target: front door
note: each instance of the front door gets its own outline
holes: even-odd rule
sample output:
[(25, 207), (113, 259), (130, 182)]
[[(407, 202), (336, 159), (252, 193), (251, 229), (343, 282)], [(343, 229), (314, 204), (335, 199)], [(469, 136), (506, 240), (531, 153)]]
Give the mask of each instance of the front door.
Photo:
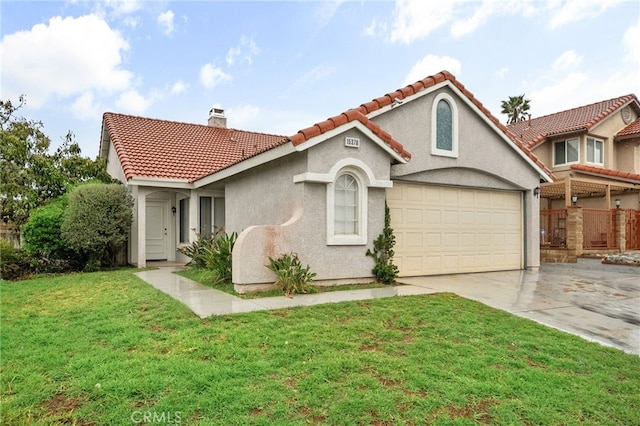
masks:
[(164, 200), (147, 200), (146, 207), (146, 260), (167, 260), (168, 247), (168, 216), (169, 202)]

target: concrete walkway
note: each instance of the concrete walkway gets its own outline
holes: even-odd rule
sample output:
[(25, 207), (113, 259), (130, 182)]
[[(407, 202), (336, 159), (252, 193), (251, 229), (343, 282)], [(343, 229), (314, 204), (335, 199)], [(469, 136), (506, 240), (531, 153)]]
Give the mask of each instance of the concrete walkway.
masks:
[(139, 277), (188, 306), (199, 317), (246, 312), (388, 297), (450, 292), (535, 321), (629, 353), (640, 355), (640, 267), (604, 265), (597, 259), (580, 259), (578, 264), (543, 264), (539, 271), (513, 271), (405, 278), (400, 279), (401, 286), (300, 295), (251, 299), (242, 299), (200, 284), (173, 273), (181, 268), (177, 266), (167, 266), (137, 273)]

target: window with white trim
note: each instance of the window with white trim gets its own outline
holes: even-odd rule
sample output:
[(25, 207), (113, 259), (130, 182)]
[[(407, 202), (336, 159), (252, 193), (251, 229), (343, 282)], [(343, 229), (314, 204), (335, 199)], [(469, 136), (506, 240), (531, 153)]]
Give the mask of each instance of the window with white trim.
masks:
[(586, 154), (586, 161), (591, 164), (602, 165), (604, 164), (604, 141), (598, 139), (587, 137)]
[(554, 142), (554, 166), (570, 164), (579, 162), (579, 142), (578, 138), (577, 138)]
[(361, 245), (366, 244), (367, 198), (367, 187), (364, 183), (363, 178), (355, 168), (348, 168), (337, 173), (334, 181), (327, 185), (327, 245)]
[(342, 174), (336, 180), (334, 188), (334, 235), (357, 235), (358, 231), (358, 184), (355, 178), (349, 174)]
[(432, 122), (431, 126), (432, 132), (431, 153), (434, 155), (454, 157), (458, 157), (458, 113), (456, 104), (451, 96), (445, 93), (441, 93), (435, 98), (432, 109)]

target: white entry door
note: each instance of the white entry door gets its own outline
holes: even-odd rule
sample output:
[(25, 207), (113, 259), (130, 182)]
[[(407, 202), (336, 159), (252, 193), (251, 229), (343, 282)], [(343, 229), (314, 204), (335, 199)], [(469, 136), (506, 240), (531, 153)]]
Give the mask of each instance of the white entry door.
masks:
[(146, 207), (146, 260), (163, 260), (167, 259), (168, 247), (168, 218), (169, 202), (165, 200), (147, 200)]

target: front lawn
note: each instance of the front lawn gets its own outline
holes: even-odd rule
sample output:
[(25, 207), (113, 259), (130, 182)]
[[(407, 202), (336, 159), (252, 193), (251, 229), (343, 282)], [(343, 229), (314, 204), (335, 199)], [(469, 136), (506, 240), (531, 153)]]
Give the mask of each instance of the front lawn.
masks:
[(199, 319), (180, 303), (135, 277), (130, 269), (121, 271), (38, 278), (24, 282), (1, 283), (1, 423), (7, 425), (35, 424), (116, 425), (155, 423), (192, 425), (383, 424), (603, 424), (618, 425), (637, 424), (640, 407), (640, 358), (575, 337), (450, 294), (391, 298)]

